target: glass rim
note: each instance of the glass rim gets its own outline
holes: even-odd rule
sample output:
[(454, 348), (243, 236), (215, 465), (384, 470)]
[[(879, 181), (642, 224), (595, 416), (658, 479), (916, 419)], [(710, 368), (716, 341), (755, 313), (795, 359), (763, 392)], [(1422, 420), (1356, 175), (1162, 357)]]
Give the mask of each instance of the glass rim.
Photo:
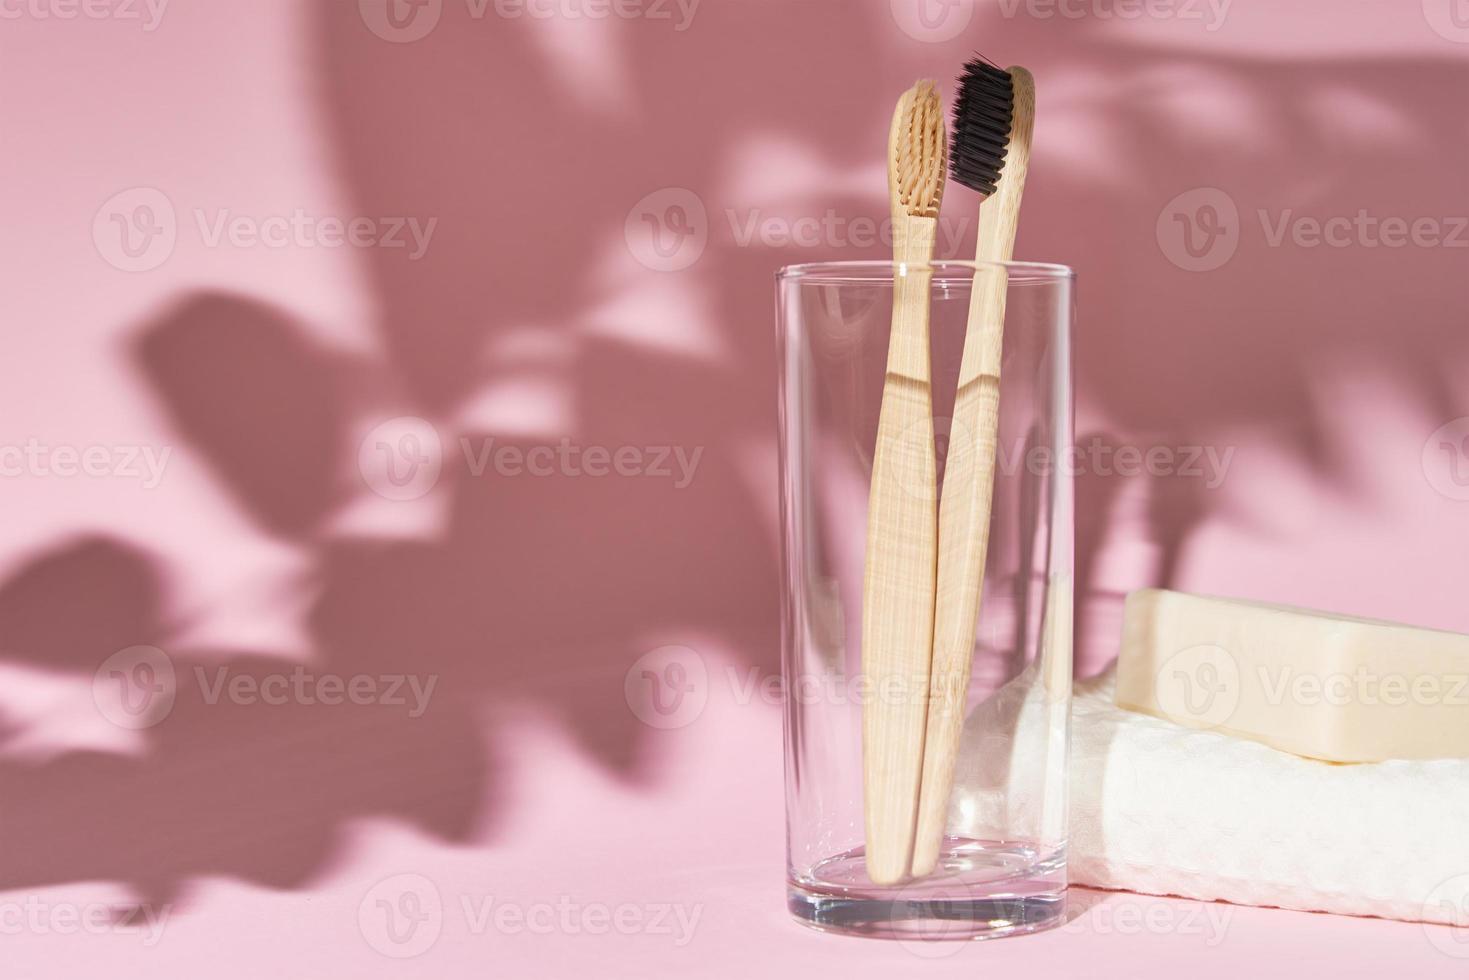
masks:
[[(1025, 261), (984, 261), (945, 259), (907, 267), (912, 271), (929, 270), (939, 283), (957, 280), (968, 284), (981, 269), (1004, 270), (1012, 283), (1058, 282), (1075, 280), (1076, 274), (1072, 268), (1062, 264)], [(839, 261), (789, 264), (776, 271), (777, 281), (795, 280), (825, 285), (892, 282), (903, 263), (889, 260), (845, 260)]]

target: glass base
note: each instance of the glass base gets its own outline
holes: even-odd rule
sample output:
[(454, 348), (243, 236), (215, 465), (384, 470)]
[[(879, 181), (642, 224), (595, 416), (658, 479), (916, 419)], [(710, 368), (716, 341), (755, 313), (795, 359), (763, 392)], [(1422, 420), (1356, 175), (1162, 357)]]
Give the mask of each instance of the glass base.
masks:
[(864, 849), (857, 848), (821, 862), (809, 874), (792, 879), (788, 886), (788, 908), (799, 922), (822, 931), (867, 937), (916, 941), (975, 940), (1027, 934), (1058, 926), (1064, 921), (1066, 886), (1064, 849), (1041, 856), (1031, 844), (949, 838), (945, 843), (937, 870), (929, 876), (891, 886), (875, 886), (866, 878)]

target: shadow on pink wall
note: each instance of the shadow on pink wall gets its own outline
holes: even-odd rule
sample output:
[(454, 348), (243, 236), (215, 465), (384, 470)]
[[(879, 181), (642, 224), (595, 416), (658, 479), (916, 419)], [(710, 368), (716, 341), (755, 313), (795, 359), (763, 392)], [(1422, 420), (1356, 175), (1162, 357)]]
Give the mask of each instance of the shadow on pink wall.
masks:
[[(388, 45), (365, 29), (354, 4), (319, 3), (312, 34), (318, 89), (345, 194), (357, 214), (440, 216), (433, 247), (421, 258), (375, 249), (365, 270), (382, 357), (374, 362), (321, 344), (294, 314), (233, 293), (191, 294), (138, 330), (134, 361), (179, 432), (261, 530), (310, 555), (312, 667), (340, 675), (408, 673), (438, 678), (432, 706), (419, 718), (386, 706), (247, 710), (181, 682), (177, 705), (138, 757), (86, 752), (0, 768), (7, 809), (0, 887), (107, 878), (130, 883), (145, 900), (166, 901), (199, 875), (223, 874), (288, 889), (329, 871), (347, 822), (381, 814), (466, 846), (491, 840), (501, 797), (497, 736), (483, 723), (497, 705), (536, 705), (612, 772), (635, 784), (657, 773), (642, 726), (623, 699), (623, 672), (643, 651), (695, 636), (767, 673), (779, 670), (771, 450), (775, 420), (770, 272), (790, 260), (881, 257), (881, 248), (813, 249), (738, 243), (727, 208), (749, 209), (729, 188), (752, 139), (798, 141), (837, 175), (879, 168), (886, 107), (911, 74), (951, 74), (969, 49), (897, 39), (883, 9), (849, 17), (817, 3), (726, 5), (677, 38), (643, 23), (605, 22), (593, 46), (616, 65), (582, 81), (545, 26), (531, 21), (445, 22), (420, 43)], [(1021, 20), (976, 23), (987, 54), (1031, 65), (1042, 84), (1042, 134), (1019, 256), (1072, 263), (1081, 275), (1079, 398), (1099, 437), (1173, 445), (1234, 440), (1279, 447), (1311, 464), (1324, 491), (1353, 493), (1354, 473), (1334, 451), (1333, 416), (1316, 387), (1324, 369), (1389, 374), (1433, 417), (1455, 414), (1444, 365), (1464, 359), (1462, 253), (1416, 249), (1290, 249), (1265, 244), (1253, 211), (1289, 207), (1314, 214), (1439, 214), (1463, 196), (1466, 148), (1443, 152), (1439, 128), (1463, 119), (1448, 100), (1469, 83), (1469, 64), (1420, 58), (1287, 62), (1154, 48), (1092, 25)], [(219, 668), (261, 679), (284, 662), (246, 649), (188, 650), (164, 612), (166, 569), (140, 545), (84, 537), (59, 543), (0, 586), (0, 628), (10, 658), (87, 675), (121, 637), (167, 649), (183, 679)], [(445, 523), (427, 540), (342, 533), (331, 520), (363, 487), (341, 478), (356, 453), (352, 423), (392, 405), (432, 421), (445, 441)], [(476, 477), (453, 448), (461, 437), (529, 448), (569, 437), (579, 445), (702, 448), (694, 480)], [(1207, 275), (1177, 269), (1158, 248), (1154, 218), (1175, 192), (1219, 185), (1239, 204), (1243, 241), (1229, 264)], [(622, 240), (629, 206), (659, 187), (690, 187), (708, 205), (709, 245), (691, 268), (671, 274), (637, 266)], [(1181, 480), (1149, 488), (1148, 531), (1162, 546), (1134, 584), (1175, 584), (1192, 533), (1224, 499)], [(1085, 473), (1079, 487), (1078, 594), (1085, 603), (1123, 484)], [(1047, 70), (1097, 87), (1065, 96), (1098, 117), (1046, 152)], [(849, 194), (836, 182), (791, 190), (782, 204), (801, 213), (881, 214), (881, 192)], [(1218, 100), (1202, 120), (1180, 93), (1198, 90)], [(1081, 651), (1083, 669), (1111, 655), (1104, 638)], [(1106, 136), (1085, 153), (1074, 148), (1092, 128)]]

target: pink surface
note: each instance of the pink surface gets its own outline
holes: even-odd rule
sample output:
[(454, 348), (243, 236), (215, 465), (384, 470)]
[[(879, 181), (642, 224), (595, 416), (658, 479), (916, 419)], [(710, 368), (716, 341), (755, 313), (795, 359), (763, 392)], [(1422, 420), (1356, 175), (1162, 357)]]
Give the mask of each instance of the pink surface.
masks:
[[(1112, 657), (1119, 593), (1146, 583), (1239, 594), (1469, 631), (1463, 593), (1469, 506), (1469, 334), (1464, 330), (1469, 14), (1459, 2), (1006, 0), (976, 4), (426, 0), (287, 2), (17, 0), (0, 5), (0, 186), (6, 341), (0, 379), (0, 922), (7, 976), (665, 976), (700, 972), (1118, 971), (1231, 977), (1262, 963), (1354, 975), (1462, 973), (1469, 941), (1444, 928), (1081, 892), (1077, 917), (1060, 933), (981, 946), (902, 947), (813, 935), (783, 913), (779, 705), (763, 682), (778, 670), (770, 271), (784, 262), (881, 257), (882, 139), (892, 98), (920, 75), (948, 80), (973, 49), (1034, 70), (1042, 108), (1018, 257), (1072, 263), (1081, 279), (1079, 433), (1099, 450), (1079, 482), (1081, 669)], [(684, 702), (651, 701), (643, 666), (665, 681), (672, 661), (691, 667)], [(948, 209), (949, 256), (969, 249), (973, 203), (956, 190)], [(1153, 476), (1117, 473), (1118, 447), (1161, 450)]]

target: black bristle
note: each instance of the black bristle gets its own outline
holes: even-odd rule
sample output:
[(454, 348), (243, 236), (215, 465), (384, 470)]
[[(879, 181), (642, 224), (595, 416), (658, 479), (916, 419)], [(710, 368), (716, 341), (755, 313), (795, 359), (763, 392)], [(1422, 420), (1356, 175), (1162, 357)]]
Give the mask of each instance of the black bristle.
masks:
[(949, 167), (951, 177), (961, 184), (986, 196), (994, 193), (1003, 168), (1009, 139), (1014, 100), (1011, 74), (978, 56), (967, 63), (959, 80), (959, 91), (954, 103)]

